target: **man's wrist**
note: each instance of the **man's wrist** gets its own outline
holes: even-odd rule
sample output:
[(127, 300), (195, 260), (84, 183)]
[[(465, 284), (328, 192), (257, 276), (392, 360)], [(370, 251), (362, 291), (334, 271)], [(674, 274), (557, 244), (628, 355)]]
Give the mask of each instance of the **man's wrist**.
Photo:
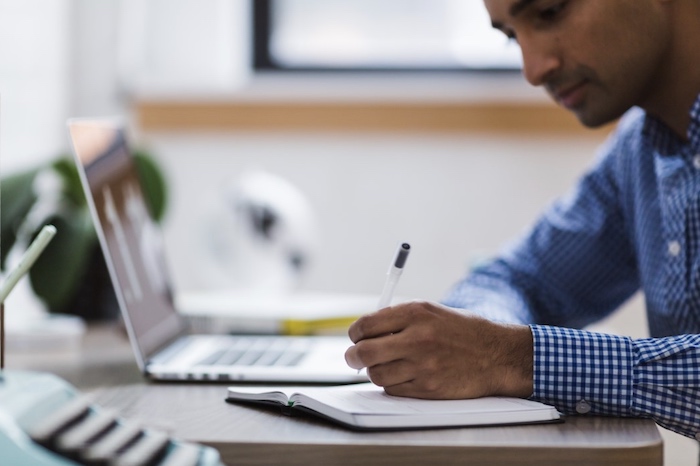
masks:
[(498, 376), (500, 383), (496, 394), (504, 396), (510, 396), (522, 398), (529, 398), (533, 392), (533, 356), (534, 352), (533, 337), (530, 327), (525, 325), (503, 325), (502, 351), (496, 363), (499, 367), (500, 376)]

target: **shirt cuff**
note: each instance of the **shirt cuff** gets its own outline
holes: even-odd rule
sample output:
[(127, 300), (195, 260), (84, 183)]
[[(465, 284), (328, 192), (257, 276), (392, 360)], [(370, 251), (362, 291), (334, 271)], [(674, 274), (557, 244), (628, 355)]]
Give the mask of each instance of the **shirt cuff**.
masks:
[(634, 351), (632, 340), (627, 337), (611, 335), (557, 327), (531, 325), (534, 347), (533, 375), (534, 379), (532, 399), (554, 406), (563, 413), (593, 414), (623, 416), (633, 416), (632, 408), (634, 377)]

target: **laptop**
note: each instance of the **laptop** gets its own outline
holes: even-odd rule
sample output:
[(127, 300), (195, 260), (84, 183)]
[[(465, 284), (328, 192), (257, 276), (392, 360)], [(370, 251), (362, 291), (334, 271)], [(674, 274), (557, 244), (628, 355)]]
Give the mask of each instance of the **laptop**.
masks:
[(175, 308), (171, 283), (166, 263), (161, 231), (150, 215), (122, 123), (115, 119), (72, 119), (67, 122), (76, 164), (129, 337), (139, 367), (147, 377), (156, 380), (229, 381), (316, 383), (347, 383), (367, 381), (367, 375), (347, 367), (343, 354), (352, 342), (346, 336), (306, 336), (206, 334), (194, 334), (189, 331), (185, 318)]

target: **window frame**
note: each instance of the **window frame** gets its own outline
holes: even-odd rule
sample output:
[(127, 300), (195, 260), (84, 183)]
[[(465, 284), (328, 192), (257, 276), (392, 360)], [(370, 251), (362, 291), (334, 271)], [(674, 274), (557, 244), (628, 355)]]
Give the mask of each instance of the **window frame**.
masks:
[(270, 53), (270, 42), (272, 30), (273, 4), (275, 0), (251, 0), (252, 25), (251, 29), (252, 65), (253, 72), (299, 72), (344, 73), (352, 72), (373, 73), (383, 73), (392, 72), (426, 74), (434, 73), (465, 74), (477, 74), (520, 75), (522, 71), (520, 67), (473, 67), (463, 66), (429, 67), (417, 67), (395, 66), (378, 67), (374, 66), (360, 67), (287, 66), (281, 65), (275, 62)]

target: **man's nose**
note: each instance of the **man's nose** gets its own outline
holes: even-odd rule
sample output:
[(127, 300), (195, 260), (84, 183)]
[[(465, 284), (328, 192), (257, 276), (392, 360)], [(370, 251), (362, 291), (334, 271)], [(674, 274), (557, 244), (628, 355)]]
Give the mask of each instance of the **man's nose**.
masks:
[(540, 86), (547, 82), (548, 78), (561, 66), (561, 60), (556, 52), (540, 45), (542, 44), (527, 42), (520, 42), (523, 59), (523, 74), (528, 82), (534, 86)]

